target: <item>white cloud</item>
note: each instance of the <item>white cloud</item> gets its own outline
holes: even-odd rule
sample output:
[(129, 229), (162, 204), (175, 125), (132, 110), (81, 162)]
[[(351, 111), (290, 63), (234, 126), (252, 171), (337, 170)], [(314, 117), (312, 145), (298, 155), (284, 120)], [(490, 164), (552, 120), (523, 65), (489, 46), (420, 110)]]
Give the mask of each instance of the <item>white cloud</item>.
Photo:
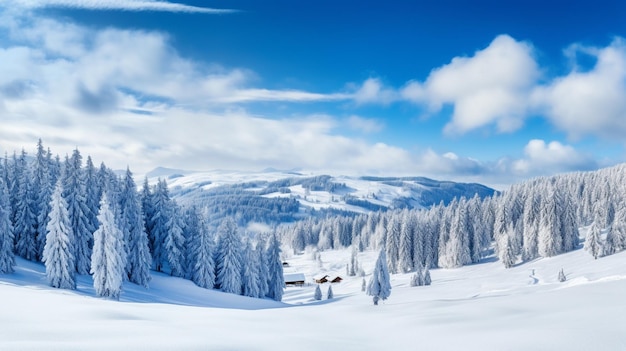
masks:
[(432, 71), (425, 82), (411, 81), (400, 91), (404, 98), (415, 103), (427, 105), (432, 113), (439, 112), (444, 105), (451, 104), (454, 109), (452, 119), (445, 128), (446, 133), (459, 134), (495, 123), (499, 131), (508, 132), (519, 129), (527, 112), (527, 102), (529, 94), (539, 75), (539, 71), (532, 54), (533, 50), (529, 44), (517, 41), (506, 35), (500, 35), (494, 39), (488, 47), (475, 53), (472, 57), (456, 57), (448, 64)]
[(572, 146), (563, 144), (557, 141), (553, 141), (547, 144), (544, 140), (537, 139), (533, 139), (525, 146), (524, 150), (525, 158), (516, 160), (511, 163), (512, 172), (519, 175), (548, 175), (560, 172), (579, 170), (586, 170), (598, 168), (598, 164), (589, 156), (576, 151)]
[(382, 104), (388, 104), (397, 100), (398, 99), (397, 92), (393, 89), (385, 86), (379, 78), (367, 78), (361, 86), (357, 88), (352, 97), (357, 104), (377, 103)]
[(383, 130), (385, 126), (383, 122), (377, 119), (367, 118), (362, 117), (355, 115), (353, 115), (347, 118), (346, 122), (349, 128), (353, 130), (357, 130), (366, 133), (374, 133)]
[(588, 55), (594, 55), (598, 60), (591, 70), (583, 72), (577, 70), (578, 66), (574, 60), (573, 65), (575, 69), (567, 75), (556, 79), (545, 86), (538, 87), (533, 94), (533, 100), (536, 105), (549, 119), (556, 126), (575, 138), (587, 135), (592, 135), (611, 138), (624, 141), (626, 133), (626, 42), (621, 38), (617, 38), (607, 48), (589, 48), (578, 45), (570, 47), (570, 57), (576, 57), (572, 52), (581, 51)]
[(146, 0), (8, 0), (8, 5), (15, 7), (28, 9), (51, 8), (67, 8), (97, 10), (111, 10), (134, 11), (153, 11), (176, 12), (219, 14), (233, 12), (233, 10), (225, 9), (217, 9), (204, 7), (192, 6), (168, 1)]

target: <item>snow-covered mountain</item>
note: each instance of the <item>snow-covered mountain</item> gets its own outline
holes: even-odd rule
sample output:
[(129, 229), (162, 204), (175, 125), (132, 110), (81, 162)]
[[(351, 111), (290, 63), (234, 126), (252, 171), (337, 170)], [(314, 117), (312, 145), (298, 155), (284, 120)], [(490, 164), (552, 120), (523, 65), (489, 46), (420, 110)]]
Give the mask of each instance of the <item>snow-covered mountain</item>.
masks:
[[(494, 195), (495, 190), (477, 183), (460, 183), (434, 180), (422, 177), (384, 177), (364, 176), (360, 177), (324, 175), (292, 171), (282, 171), (270, 169), (259, 172), (212, 171), (202, 172), (164, 168), (160, 167), (146, 174), (152, 184), (159, 179), (166, 179), (172, 196), (181, 204), (207, 205), (213, 209), (218, 205), (223, 209), (232, 208), (225, 214), (247, 217), (251, 221), (270, 223), (289, 222), (300, 216), (323, 212), (342, 212), (365, 213), (371, 211), (402, 208), (423, 208), (443, 202), (447, 204), (454, 198), (477, 196), (482, 197)], [(241, 213), (247, 211), (260, 211), (257, 213)]]

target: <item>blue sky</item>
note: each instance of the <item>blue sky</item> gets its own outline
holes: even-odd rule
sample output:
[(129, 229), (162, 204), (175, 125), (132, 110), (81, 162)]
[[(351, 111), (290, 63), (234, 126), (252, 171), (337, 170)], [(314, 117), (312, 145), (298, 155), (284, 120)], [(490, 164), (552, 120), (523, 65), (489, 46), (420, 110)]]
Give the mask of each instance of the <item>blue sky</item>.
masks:
[(158, 166), (201, 170), (218, 169), (258, 170), (268, 167), (349, 174), (417, 175), (501, 185), (536, 176), (575, 170), (588, 170), (625, 161), (626, 124), (626, 5), (620, 1), (400, 1), (268, 1), (10, 0), (0, 6), (0, 152), (34, 148), (38, 138), (63, 156), (75, 147), (114, 168), (130, 167), (140, 173)]

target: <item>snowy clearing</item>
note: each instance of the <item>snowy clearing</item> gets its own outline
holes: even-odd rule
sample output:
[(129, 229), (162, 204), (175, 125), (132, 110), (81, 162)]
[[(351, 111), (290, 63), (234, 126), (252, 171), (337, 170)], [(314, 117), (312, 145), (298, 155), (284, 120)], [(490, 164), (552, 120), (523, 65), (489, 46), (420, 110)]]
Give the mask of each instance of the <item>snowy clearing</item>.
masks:
[[(308, 283), (303, 287), (288, 287), (282, 303), (248, 298), (199, 288), (189, 281), (155, 273), (149, 290), (126, 282), (119, 302), (95, 297), (91, 276), (78, 276), (78, 289), (74, 291), (54, 289), (47, 286), (43, 265), (19, 259), (15, 274), (0, 274), (1, 349), (136, 349), (293, 350), (340, 349), (345, 350), (393, 349), (463, 350), (626, 350), (626, 279), (625, 252), (595, 260), (582, 250), (505, 269), (500, 262), (493, 261), (451, 270), (432, 269), (433, 285), (426, 287), (409, 287), (410, 274), (392, 275), (392, 295), (378, 307), (360, 290), (362, 278), (345, 276), (345, 266), (350, 256), (349, 250), (321, 252), (322, 266), (308, 253), (288, 258), (289, 266), (285, 271), (304, 273)], [(344, 282), (333, 284), (334, 300), (325, 299), (329, 283), (322, 285), (323, 300), (315, 302), (313, 277), (326, 274), (343, 276)], [(359, 253), (359, 260), (369, 274), (376, 258), (376, 252)], [(569, 280), (558, 283), (557, 274), (562, 267)]]

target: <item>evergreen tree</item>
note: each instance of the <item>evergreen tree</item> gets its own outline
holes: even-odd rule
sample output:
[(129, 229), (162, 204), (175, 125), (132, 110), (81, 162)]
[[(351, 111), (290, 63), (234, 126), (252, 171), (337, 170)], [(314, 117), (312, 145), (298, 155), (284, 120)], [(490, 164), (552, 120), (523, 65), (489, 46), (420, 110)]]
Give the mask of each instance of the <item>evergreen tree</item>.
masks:
[(601, 256), (602, 251), (601, 234), (601, 230), (598, 224), (594, 221), (592, 224), (585, 241), (584, 248), (587, 251), (596, 259)]
[(314, 294), (314, 299), (319, 301), (320, 300), (322, 299), (322, 294), (319, 283), (316, 287)]
[(429, 267), (427, 264), (426, 267), (424, 271), (423, 278), (423, 282), (425, 286), (427, 286), (431, 285), (431, 277)]
[(267, 259), (266, 244), (265, 239), (260, 234), (257, 238), (257, 242), (255, 248), (255, 255), (257, 256), (258, 268), (258, 273), (260, 278), (259, 283), (259, 290), (261, 297), (267, 296), (269, 293), (269, 280), (267, 279), (269, 276), (268, 257)]
[(332, 291), (332, 286), (329, 285), (329, 287), (327, 293), (327, 299), (329, 299), (329, 300), (334, 298), (333, 289)]
[(122, 289), (126, 269), (126, 258), (124, 254), (124, 237), (122, 232), (118, 227), (115, 221), (114, 214), (110, 206), (106, 190), (102, 195), (98, 217), (100, 225), (94, 234), (94, 243), (91, 261), (91, 272), (93, 275), (93, 283), (97, 296), (108, 297), (118, 300)]
[(285, 287), (283, 272), (283, 268), (280, 256), (281, 251), (279, 242), (275, 233), (270, 238), (267, 251), (267, 262), (269, 271), (268, 280), (268, 294), (266, 296), (277, 301), (282, 301), (283, 291)]
[(13, 273), (15, 264), (14, 249), (14, 237), (12, 224), (10, 218), (9, 197), (7, 188), (3, 178), (0, 176), (0, 273)]
[(167, 230), (165, 238), (165, 249), (167, 252), (167, 259), (170, 269), (171, 276), (184, 277), (186, 272), (185, 257), (184, 258), (185, 240), (183, 229), (182, 216), (179, 208), (174, 201), (171, 201), (167, 207), (169, 218), (167, 224)]
[[(150, 212), (145, 212), (151, 216), (147, 222), (149, 223), (149, 240), (152, 256), (153, 267), (156, 271), (161, 272), (168, 259), (167, 256), (167, 251), (165, 247), (165, 241), (168, 235), (169, 224), (171, 224), (170, 219), (171, 212), (169, 208), (170, 200), (166, 182), (162, 180), (159, 180), (152, 194), (146, 198), (150, 200), (147, 205)], [(146, 184), (145, 182), (144, 189)]]
[(189, 249), (190, 273), (192, 281), (199, 286), (208, 289), (212, 289), (215, 284), (215, 266), (213, 258), (213, 239), (204, 220), (198, 210), (194, 207), (190, 216), (197, 221), (197, 232), (190, 236)]
[(51, 198), (54, 186), (53, 178), (51, 160), (50, 154), (43, 147), (41, 139), (39, 139), (37, 146), (37, 154), (35, 158), (33, 177), (33, 188), (36, 206), (34, 212), (36, 216), (36, 225), (37, 257), (40, 261), (43, 256), (43, 252), (45, 245), (47, 223), (49, 216)]
[[(86, 226), (92, 234), (97, 229), (99, 225), (97, 217), (102, 191), (107, 185), (111, 185), (110, 182), (117, 179), (116, 178), (112, 179), (99, 177), (90, 156), (87, 156), (86, 164), (83, 172), (83, 176), (85, 204), (87, 210), (85, 214), (86, 218)], [(113, 189), (109, 186), (108, 193), (110, 198), (115, 199), (117, 194), (113, 194)], [(101, 168), (104, 167), (106, 171), (106, 168), (102, 162)]]
[(378, 305), (378, 302), (380, 299), (385, 300), (390, 296), (391, 290), (390, 278), (389, 271), (387, 265), (387, 261), (386, 254), (384, 248), (380, 251), (374, 270), (374, 271), (370, 279), (367, 289), (367, 293), (369, 296), (373, 296), (374, 305)]
[(123, 189), (120, 199), (120, 203), (123, 227), (127, 256), (126, 274), (129, 281), (142, 286), (147, 287), (151, 278), (150, 274), (151, 260), (151, 256), (149, 250), (147, 233), (145, 231), (144, 221), (140, 201), (131, 171), (127, 168), (126, 174), (123, 183)]
[(559, 282), (565, 282), (567, 279), (563, 269), (561, 269), (558, 274), (558, 278)]
[(93, 241), (93, 232), (89, 220), (90, 215), (89, 210), (86, 204), (84, 178), (81, 171), (82, 161), (82, 157), (77, 149), (75, 149), (71, 158), (66, 157), (65, 164), (65, 171), (62, 177), (63, 181), (63, 196), (68, 205), (68, 211), (72, 229), (76, 270), (80, 274), (89, 274), (91, 263), (90, 264), (91, 252), (91, 244)]
[(401, 226), (402, 225), (400, 216), (397, 212), (390, 215), (390, 219), (387, 226), (387, 234), (385, 243), (386, 247), (386, 253), (390, 272), (394, 273), (398, 273), (398, 267), (400, 246)]
[(399, 254), (398, 263), (400, 272), (405, 273), (412, 271), (413, 269), (414, 238), (415, 226), (414, 218), (407, 209), (402, 214), (402, 221), (400, 229)]
[(26, 159), (26, 154), (23, 150), (15, 168), (21, 170), (16, 174), (16, 182), (18, 190), (18, 194), (15, 203), (14, 231), (16, 238), (16, 253), (25, 259), (34, 261), (38, 259), (37, 230), (37, 217), (34, 210), (36, 200), (34, 196), (35, 192), (33, 190), (31, 182), (29, 168)]
[(45, 264), (47, 280), (51, 286), (57, 288), (72, 289), (76, 289), (74, 253), (72, 229), (68, 211), (68, 206), (62, 195), (63, 189), (62, 182), (59, 181), (56, 186), (51, 199), (49, 218), (47, 226), (47, 236), (42, 259)]
[(532, 260), (538, 256), (538, 237), (537, 235), (539, 226), (540, 208), (539, 194), (535, 191), (531, 190), (525, 201), (523, 212), (523, 237), (522, 260), (527, 261)]
[(241, 278), (242, 266), (241, 241), (238, 234), (236, 222), (230, 217), (222, 221), (217, 230), (218, 239), (216, 261), (216, 284), (222, 291), (235, 294), (242, 294), (242, 276)]
[(549, 184), (547, 189), (543, 190), (546, 196), (542, 198), (542, 204), (541, 215), (538, 234), (538, 249), (540, 257), (550, 257), (561, 253), (562, 244), (561, 227), (561, 223), (560, 223), (562, 216), (560, 199), (552, 184)]
[(243, 257), (243, 268), (242, 272), (243, 284), (243, 295), (256, 298), (261, 298), (265, 296), (261, 291), (260, 281), (266, 277), (259, 277), (259, 265), (257, 257), (249, 240), (247, 240), (244, 246)]
[(500, 255), (500, 259), (506, 268), (510, 268), (513, 267), (516, 261), (516, 256), (513, 249), (513, 244), (511, 236), (513, 229), (511, 228), (512, 224), (509, 224), (509, 232), (505, 236), (505, 237), (501, 239), (505, 243), (501, 247)]
[[(364, 292), (366, 291), (366, 287), (367, 287), (365, 278), (363, 278), (362, 281), (361, 287), (361, 291)], [(321, 295), (321, 292), (320, 293)]]

